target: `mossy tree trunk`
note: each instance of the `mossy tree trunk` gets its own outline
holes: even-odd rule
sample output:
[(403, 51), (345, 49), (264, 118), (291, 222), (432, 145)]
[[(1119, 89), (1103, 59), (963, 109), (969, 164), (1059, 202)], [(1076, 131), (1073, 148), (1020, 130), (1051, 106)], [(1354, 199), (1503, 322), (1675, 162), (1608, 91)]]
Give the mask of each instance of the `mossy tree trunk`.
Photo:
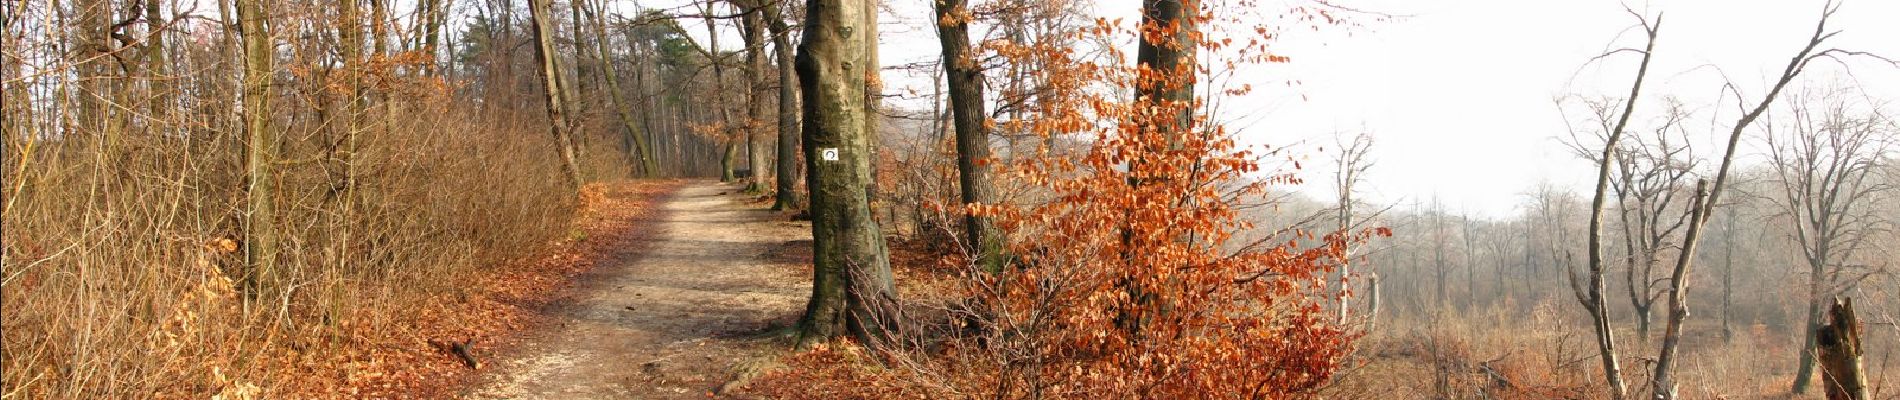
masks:
[(808, 4), (803, 43), (796, 61), (803, 96), (804, 138), (814, 238), (814, 279), (812, 296), (798, 325), (800, 347), (850, 333), (864, 343), (877, 344), (895, 321), (894, 292), (887, 249), (880, 229), (873, 217), (867, 195), (871, 179), (871, 132), (867, 131), (866, 101), (868, 36), (876, 35), (864, 14), (874, 11), (863, 0), (810, 0)]

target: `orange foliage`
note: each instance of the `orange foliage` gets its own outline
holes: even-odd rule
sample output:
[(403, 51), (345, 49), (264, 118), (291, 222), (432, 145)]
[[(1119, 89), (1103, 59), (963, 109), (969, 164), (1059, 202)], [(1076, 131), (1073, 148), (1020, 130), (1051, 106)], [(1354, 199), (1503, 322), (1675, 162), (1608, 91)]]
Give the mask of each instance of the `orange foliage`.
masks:
[[(760, 380), (755, 387), (765, 395), (790, 398), (1304, 398), (1330, 381), (1358, 335), (1330, 321), (1321, 310), (1326, 274), (1337, 264), (1348, 244), (1388, 230), (1320, 235), (1301, 231), (1269, 242), (1235, 243), (1236, 234), (1253, 228), (1236, 209), (1242, 203), (1262, 200), (1269, 186), (1293, 182), (1285, 173), (1259, 175), (1263, 153), (1237, 146), (1234, 133), (1209, 121), (1204, 103), (1121, 97), (1136, 87), (1171, 88), (1193, 83), (1201, 73), (1192, 59), (1173, 71), (1121, 65), (1122, 55), (1112, 48), (1106, 57), (1083, 59), (1073, 48), (1032, 43), (991, 43), (990, 52), (1037, 66), (1033, 73), (1047, 85), (1027, 107), (1034, 116), (1014, 123), (1046, 138), (1087, 141), (1086, 149), (1073, 153), (1047, 148), (1002, 169), (1003, 177), (1047, 196), (1048, 201), (1004, 204), (969, 204), (962, 211), (996, 218), (1016, 258), (1005, 272), (991, 275), (955, 256), (945, 261), (962, 272), (958, 296), (967, 300), (937, 309), (949, 327), (913, 329), (911, 338), (864, 348), (851, 344), (823, 347), (791, 357), (789, 368)], [(1075, 39), (1115, 39), (1135, 35), (1117, 23), (1104, 20), (1077, 32)], [(1262, 36), (1226, 64), (1286, 61), (1266, 50)], [(1234, 42), (1193, 31), (1202, 51), (1214, 54)], [(1149, 40), (1166, 42), (1177, 30), (1153, 24), (1139, 29)], [(1213, 11), (1201, 7), (1193, 17), (1199, 26), (1213, 20)], [(929, 309), (912, 313), (912, 319), (928, 319)], [(1194, 116), (1183, 127), (1178, 117), (1185, 112)]]

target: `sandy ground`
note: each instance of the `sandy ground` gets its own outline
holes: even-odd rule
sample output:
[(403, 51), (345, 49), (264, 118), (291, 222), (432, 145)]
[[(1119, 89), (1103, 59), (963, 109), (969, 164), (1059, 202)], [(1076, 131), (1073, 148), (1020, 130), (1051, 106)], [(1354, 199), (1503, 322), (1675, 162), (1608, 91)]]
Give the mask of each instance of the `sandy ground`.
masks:
[(780, 334), (798, 316), (809, 293), (809, 225), (792, 221), (739, 194), (739, 186), (705, 181), (688, 182), (675, 195), (658, 203), (661, 209), (636, 226), (656, 230), (580, 279), (568, 298), (549, 310), (547, 322), (498, 357), (463, 397), (481, 399), (704, 399), (758, 362), (760, 354), (788, 346)]

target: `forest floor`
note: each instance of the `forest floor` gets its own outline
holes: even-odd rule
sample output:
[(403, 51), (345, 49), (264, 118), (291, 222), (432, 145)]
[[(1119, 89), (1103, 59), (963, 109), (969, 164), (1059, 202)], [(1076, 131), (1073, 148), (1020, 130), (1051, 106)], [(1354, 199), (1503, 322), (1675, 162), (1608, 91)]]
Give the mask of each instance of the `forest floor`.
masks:
[(809, 290), (810, 229), (807, 222), (794, 222), (741, 193), (739, 186), (707, 181), (687, 181), (670, 196), (657, 200), (657, 210), (634, 225), (647, 231), (610, 253), (544, 311), (540, 322), (510, 345), (506, 345), (460, 397), (524, 399), (545, 398), (708, 398), (766, 368), (770, 356), (789, 347), (784, 335), (800, 313)]

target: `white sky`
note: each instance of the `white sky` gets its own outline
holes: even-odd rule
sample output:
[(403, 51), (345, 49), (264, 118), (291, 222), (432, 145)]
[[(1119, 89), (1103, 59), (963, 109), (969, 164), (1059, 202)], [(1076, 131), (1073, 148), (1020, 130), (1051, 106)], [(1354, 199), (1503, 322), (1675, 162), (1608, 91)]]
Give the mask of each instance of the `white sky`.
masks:
[[(1573, 156), (1557, 138), (1568, 136), (1552, 97), (1569, 93), (1624, 96), (1639, 58), (1626, 54), (1580, 70), (1586, 61), (1612, 47), (1641, 46), (1641, 33), (1617, 1), (1429, 0), (1335, 0), (1335, 4), (1405, 15), (1404, 19), (1367, 23), (1364, 29), (1299, 30), (1282, 37), (1281, 50), (1294, 58), (1291, 64), (1248, 72), (1242, 82), (1264, 89), (1249, 98), (1227, 100), (1228, 119), (1241, 120), (1247, 143), (1302, 146), (1307, 183), (1298, 190), (1317, 198), (1331, 198), (1329, 162), (1333, 131), (1365, 128), (1374, 132), (1376, 165), (1363, 185), (1370, 200), (1386, 203), (1439, 196), (1448, 207), (1496, 217), (1511, 213), (1529, 188), (1544, 180), (1581, 192), (1595, 179), (1590, 164)], [(1734, 99), (1716, 104), (1723, 74), (1737, 82), (1753, 102), (1813, 31), (1823, 3), (1815, 0), (1656, 0), (1628, 4), (1649, 15), (1665, 14), (1644, 105), (1660, 105), (1661, 95), (1677, 95), (1690, 105), (1722, 114), (1701, 113), (1691, 132), (1707, 132), (1695, 153), (1715, 156), (1735, 111)], [(1900, 0), (1848, 0), (1829, 28), (1845, 31), (1828, 43), (1835, 47), (1900, 57)], [(881, 58), (885, 65), (935, 61), (938, 51), (928, 0), (885, 0), (888, 10), (881, 18)], [(1900, 101), (1900, 69), (1856, 59), (1850, 69), (1863, 86), (1881, 98)], [(909, 90), (930, 94), (930, 77), (899, 71), (886, 71), (887, 95)], [(1138, 0), (1102, 1), (1094, 5), (1097, 15), (1135, 19)], [(1832, 80), (1843, 69), (1834, 63), (1814, 67), (1809, 77)], [(721, 47), (738, 47), (736, 30), (728, 28)], [(688, 21), (687, 30), (703, 38), (704, 26)], [(1290, 88), (1281, 83), (1291, 80), (1302, 82)], [(1756, 152), (1745, 143), (1744, 156)]]

